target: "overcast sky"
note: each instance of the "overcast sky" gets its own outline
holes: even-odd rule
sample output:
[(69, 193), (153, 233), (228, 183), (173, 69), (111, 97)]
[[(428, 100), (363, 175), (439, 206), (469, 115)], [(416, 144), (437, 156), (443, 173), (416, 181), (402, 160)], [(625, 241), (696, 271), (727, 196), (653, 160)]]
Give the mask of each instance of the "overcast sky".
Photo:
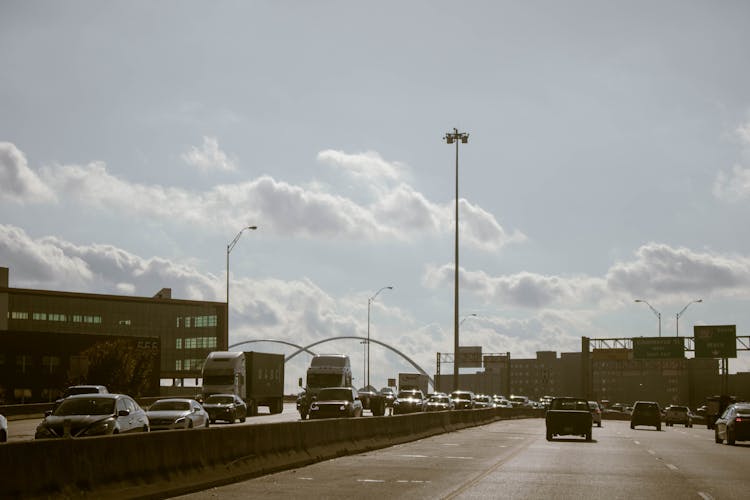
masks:
[[(432, 375), (436, 353), (453, 351), (455, 149), (442, 139), (454, 127), (471, 135), (459, 151), (460, 248), (462, 345), (481, 345), (484, 352), (510, 352), (513, 358), (534, 357), (537, 350), (580, 351), (581, 337), (604, 338), (658, 335), (657, 316), (636, 298), (647, 300), (662, 316), (662, 335), (675, 336), (675, 314), (696, 298), (679, 321), (680, 334), (691, 336), (693, 325), (736, 324), (739, 335), (750, 335), (750, 67), (748, 63), (750, 4), (743, 1), (565, 1), (507, 2), (389, 1), (117, 2), (5, 0), (0, 6), (0, 265), (11, 267), (10, 286), (146, 296), (170, 286), (176, 299), (225, 300), (226, 246), (245, 224), (258, 225), (257, 232), (245, 232), (231, 254), (230, 343), (253, 339), (275, 339), (304, 345), (336, 335), (366, 335), (368, 298), (386, 285), (371, 307), (371, 335), (406, 353)], [(411, 365), (373, 344), (371, 380), (378, 387)], [(362, 386), (362, 345), (351, 339), (320, 345), (317, 352), (346, 352), (352, 357), (357, 386)], [(287, 391), (292, 392), (310, 359), (301, 354), (287, 365)], [(291, 353), (292, 347), (258, 342), (244, 349)], [(729, 362), (731, 372), (750, 370), (748, 352)]]

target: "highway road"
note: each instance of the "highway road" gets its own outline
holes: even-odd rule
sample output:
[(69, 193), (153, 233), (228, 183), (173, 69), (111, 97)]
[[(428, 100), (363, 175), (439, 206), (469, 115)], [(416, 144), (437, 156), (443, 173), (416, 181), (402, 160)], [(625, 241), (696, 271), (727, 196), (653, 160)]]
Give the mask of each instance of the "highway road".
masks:
[(543, 419), (522, 419), (501, 421), (375, 451), (340, 458), (178, 497), (182, 499), (299, 498), (421, 498), (602, 499), (735, 499), (750, 497), (750, 443), (740, 442), (738, 446), (719, 445), (714, 442), (713, 432), (704, 428), (662, 427), (661, 431), (645, 427), (630, 430), (628, 421), (605, 421), (602, 428), (594, 428), (594, 439), (591, 443), (578, 438), (557, 438), (551, 442), (546, 441)]
[[(299, 420), (299, 413), (297, 412), (295, 403), (284, 403), (284, 407), (282, 413), (273, 415), (267, 413), (267, 408), (261, 407), (259, 415), (254, 417), (248, 417), (245, 423), (238, 422), (231, 424), (224, 422), (217, 422), (211, 426), (237, 425), (255, 425), (265, 423), (283, 422)], [(28, 419), (10, 420), (8, 424), (9, 429), (8, 442), (33, 440), (37, 425), (41, 422), (42, 418), (32, 418)], [(368, 410), (365, 414), (369, 414)]]

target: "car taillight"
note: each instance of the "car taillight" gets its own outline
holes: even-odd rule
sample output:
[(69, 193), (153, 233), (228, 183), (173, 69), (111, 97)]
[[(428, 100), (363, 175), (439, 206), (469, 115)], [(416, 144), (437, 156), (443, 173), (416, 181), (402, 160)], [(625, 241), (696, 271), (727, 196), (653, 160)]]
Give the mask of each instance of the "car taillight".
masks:
[(735, 418), (735, 422), (739, 422), (738, 423), (743, 421), (742, 417), (739, 417), (739, 416)]

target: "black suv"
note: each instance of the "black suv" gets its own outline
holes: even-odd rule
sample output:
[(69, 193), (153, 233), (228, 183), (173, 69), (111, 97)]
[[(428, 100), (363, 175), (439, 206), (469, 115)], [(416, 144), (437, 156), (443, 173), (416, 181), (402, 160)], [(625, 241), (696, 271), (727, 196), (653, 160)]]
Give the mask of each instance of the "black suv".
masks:
[(661, 431), (661, 410), (658, 403), (646, 401), (637, 401), (634, 406), (632, 411), (630, 423), (630, 428), (633, 429), (638, 425), (655, 426), (657, 431)]

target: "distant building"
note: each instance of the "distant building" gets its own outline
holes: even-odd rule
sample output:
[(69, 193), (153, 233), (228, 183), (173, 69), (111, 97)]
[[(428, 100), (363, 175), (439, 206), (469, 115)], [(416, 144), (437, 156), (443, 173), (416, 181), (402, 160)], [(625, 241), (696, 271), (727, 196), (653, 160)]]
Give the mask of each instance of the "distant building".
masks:
[[(199, 378), (204, 359), (210, 351), (227, 350), (228, 346), (226, 302), (201, 301), (173, 299), (169, 288), (162, 289), (153, 298), (14, 288), (9, 287), (9, 268), (0, 266), (0, 346), (3, 346), (3, 332), (28, 332), (31, 340), (37, 332), (146, 338), (157, 337), (160, 343), (160, 379), (173, 381), (174, 385), (182, 385), (182, 380)], [(5, 363), (15, 365), (18, 359), (5, 359)], [(43, 365), (43, 359), (31, 359), (32, 363)]]

